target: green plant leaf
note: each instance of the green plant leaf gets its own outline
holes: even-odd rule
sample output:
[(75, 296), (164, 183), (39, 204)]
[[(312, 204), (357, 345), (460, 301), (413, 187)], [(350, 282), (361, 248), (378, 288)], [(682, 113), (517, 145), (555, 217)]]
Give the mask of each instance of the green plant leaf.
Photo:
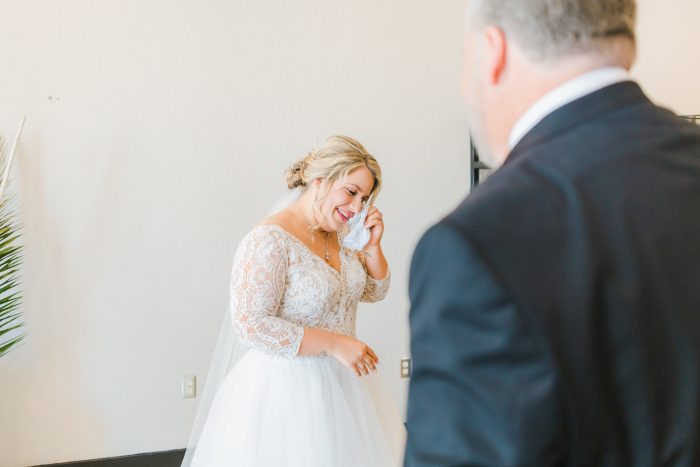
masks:
[[(23, 259), (23, 247), (20, 243), (21, 239), (21, 231), (15, 213), (16, 204), (13, 197), (6, 197), (0, 201), (0, 337), (23, 327), (24, 323), (20, 321), (22, 314), (20, 310), (22, 299), (20, 287), (19, 272)], [(0, 340), (0, 357), (8, 353), (26, 337), (22, 334), (1, 342)], [(0, 136), (0, 176), (6, 165), (7, 159), (7, 146), (4, 139)]]

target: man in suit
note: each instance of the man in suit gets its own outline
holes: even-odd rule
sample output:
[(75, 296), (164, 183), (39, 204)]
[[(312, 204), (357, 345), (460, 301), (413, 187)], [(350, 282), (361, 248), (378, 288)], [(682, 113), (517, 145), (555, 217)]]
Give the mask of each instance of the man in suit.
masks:
[(414, 254), (410, 273), (412, 375), (409, 393), (406, 466), (566, 466), (599, 467), (700, 465), (700, 129), (650, 102), (627, 74), (635, 58), (635, 0), (469, 0), (467, 10), (468, 36), (465, 43), (465, 93), (473, 136), (480, 154), (499, 169), (421, 239)]

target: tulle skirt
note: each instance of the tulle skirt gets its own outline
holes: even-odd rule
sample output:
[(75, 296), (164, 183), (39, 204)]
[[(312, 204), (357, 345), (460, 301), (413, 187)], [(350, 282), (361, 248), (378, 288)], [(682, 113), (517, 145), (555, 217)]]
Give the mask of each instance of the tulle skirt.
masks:
[(226, 377), (213, 402), (192, 461), (191, 467), (382, 467), (401, 466), (406, 435), (405, 428), (393, 401), (383, 387), (377, 373), (359, 378), (350, 370), (331, 357), (307, 357), (287, 359), (267, 355), (257, 350), (249, 350)]

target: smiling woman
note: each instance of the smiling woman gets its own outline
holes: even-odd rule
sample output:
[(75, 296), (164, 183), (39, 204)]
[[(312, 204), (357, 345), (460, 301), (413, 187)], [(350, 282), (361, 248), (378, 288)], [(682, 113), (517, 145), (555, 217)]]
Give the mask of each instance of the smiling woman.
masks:
[[(382, 186), (382, 176), (381, 169), (375, 158), (357, 141), (347, 136), (331, 136), (321, 148), (310, 152), (288, 169), (286, 174), (288, 187), (292, 189), (301, 188), (308, 196), (313, 195), (313, 201), (297, 203), (273, 218), (264, 222), (279, 223), (308, 244), (310, 250), (319, 251), (320, 246), (317, 241), (319, 235), (325, 238), (323, 257), (338, 268), (339, 257), (337, 253), (332, 255), (329, 248), (338, 251), (341, 243), (331, 241), (329, 246), (328, 232), (344, 230), (349, 221), (363, 209), (364, 205), (371, 198), (375, 200)], [(372, 206), (367, 213), (366, 225), (370, 233), (370, 238), (364, 250), (366, 257), (372, 257), (372, 250), (377, 250), (383, 233), (382, 215), (376, 207)], [(370, 275), (385, 277), (387, 270), (386, 261), (370, 264)]]
[[(358, 302), (377, 302), (387, 295), (390, 279), (388, 265), (380, 246), (384, 229), (381, 212), (374, 206), (368, 208), (363, 227), (369, 231), (369, 240), (359, 251), (342, 245), (349, 221), (361, 212), (370, 198), (375, 200), (381, 186), (381, 170), (375, 158), (356, 140), (343, 136), (331, 136), (319, 150), (310, 152), (286, 172), (288, 188), (299, 193), (285, 208), (262, 221), (245, 236), (235, 256), (231, 280), (229, 322), (225, 322), (222, 337), (230, 328), (236, 331), (235, 345), (227, 345), (228, 337), (220, 339), (213, 362), (227, 362), (210, 372), (221, 379), (209, 379), (183, 465), (197, 467), (225, 465), (288, 466), (389, 466), (401, 464), (406, 433), (395, 405), (375, 374), (380, 359), (371, 347), (356, 338), (355, 322)], [(240, 358), (234, 361), (227, 356), (234, 347)]]

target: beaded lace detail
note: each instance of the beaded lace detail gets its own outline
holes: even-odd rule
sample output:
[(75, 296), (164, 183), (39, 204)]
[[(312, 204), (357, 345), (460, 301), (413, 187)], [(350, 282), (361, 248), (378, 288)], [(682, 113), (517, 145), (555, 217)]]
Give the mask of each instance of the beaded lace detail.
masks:
[(355, 336), (355, 328), (358, 301), (373, 302), (381, 300), (386, 296), (390, 283), (390, 273), (384, 280), (377, 280), (368, 275), (359, 253), (341, 247), (341, 267), (339, 273), (298, 239), (278, 225), (261, 225), (256, 227), (244, 237), (234, 258), (230, 287), (230, 309), (234, 326), (242, 340), (249, 345), (268, 354), (290, 358), (296, 356), (303, 337), (304, 327), (318, 328), (349, 336)]

